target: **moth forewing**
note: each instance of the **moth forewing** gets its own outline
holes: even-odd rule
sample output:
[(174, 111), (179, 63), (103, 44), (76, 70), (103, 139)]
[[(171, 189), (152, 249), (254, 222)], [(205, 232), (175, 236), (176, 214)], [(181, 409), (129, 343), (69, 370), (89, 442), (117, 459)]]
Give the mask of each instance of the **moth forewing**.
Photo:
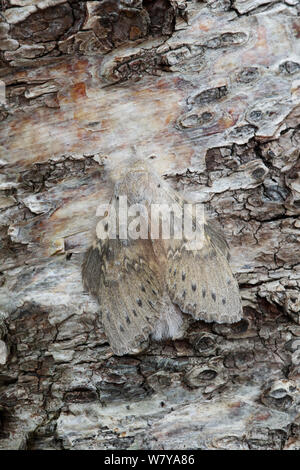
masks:
[[(228, 263), (228, 246), (223, 236), (205, 221), (203, 205), (198, 205), (198, 212), (163, 180), (153, 172), (147, 163), (137, 163), (116, 183), (110, 209), (101, 213), (103, 217), (97, 239), (87, 253), (82, 268), (84, 286), (98, 299), (101, 309), (104, 329), (114, 353), (120, 355), (138, 352), (151, 335), (158, 340), (168, 337), (174, 338), (179, 336), (182, 323), (181, 311), (201, 320), (231, 323), (241, 320), (242, 312), (238, 286)], [(115, 226), (111, 219), (115, 215)]]

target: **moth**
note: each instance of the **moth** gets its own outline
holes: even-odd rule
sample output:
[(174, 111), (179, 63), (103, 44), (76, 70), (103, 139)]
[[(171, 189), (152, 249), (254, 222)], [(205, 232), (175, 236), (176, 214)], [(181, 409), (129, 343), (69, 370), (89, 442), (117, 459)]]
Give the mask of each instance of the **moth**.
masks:
[[(174, 232), (169, 238), (153, 237), (148, 229), (147, 237), (132, 239), (121, 239), (118, 233), (115, 238), (96, 238), (93, 244), (86, 253), (82, 267), (82, 275), (84, 288), (97, 298), (101, 309), (103, 326), (113, 352), (117, 355), (133, 354), (141, 350), (141, 345), (151, 339), (158, 340), (180, 337), (182, 333), (183, 313), (205, 322), (232, 323), (238, 322), (242, 317), (242, 308), (238, 284), (229, 266), (229, 247), (222, 235), (205, 219), (202, 228), (202, 243), (199, 249), (188, 249), (188, 242), (185, 237), (176, 238)], [(151, 206), (158, 204), (166, 204), (182, 210), (187, 201), (152, 170), (148, 163), (138, 161), (116, 182), (110, 206), (116, 210), (121, 196), (126, 196), (128, 205), (141, 204), (146, 208), (146, 213), (150, 214)], [(192, 214), (194, 226), (198, 223)]]

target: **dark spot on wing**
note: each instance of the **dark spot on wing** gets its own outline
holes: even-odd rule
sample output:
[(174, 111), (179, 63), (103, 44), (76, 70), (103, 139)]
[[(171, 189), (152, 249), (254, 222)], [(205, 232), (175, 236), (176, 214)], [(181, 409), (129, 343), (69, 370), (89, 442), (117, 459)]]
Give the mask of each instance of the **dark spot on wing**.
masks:
[(226, 299), (224, 297), (222, 300), (223, 305), (227, 304), (226, 303)]
[(206, 290), (204, 287), (202, 290), (202, 297), (205, 298), (206, 294)]
[(124, 329), (122, 325), (120, 325), (120, 331), (123, 332), (124, 332)]
[(152, 301), (148, 301), (149, 305), (153, 308), (154, 308)]
[(185, 298), (186, 296), (186, 290), (184, 290), (182, 294), (182, 297)]
[(196, 291), (197, 288), (196, 284), (192, 284), (192, 290), (195, 291)]
[(141, 288), (142, 292), (145, 292), (145, 288), (142, 284)]
[(216, 301), (216, 295), (213, 291), (211, 294), (212, 299), (215, 301)]
[(184, 281), (186, 277), (186, 275), (183, 271), (182, 273), (182, 281)]
[(137, 303), (141, 308), (142, 304), (142, 303), (141, 299), (139, 299), (138, 298)]
[(157, 296), (157, 292), (156, 291), (152, 289), (153, 294)]
[(135, 317), (137, 317), (138, 316), (136, 311), (133, 309), (132, 311)]

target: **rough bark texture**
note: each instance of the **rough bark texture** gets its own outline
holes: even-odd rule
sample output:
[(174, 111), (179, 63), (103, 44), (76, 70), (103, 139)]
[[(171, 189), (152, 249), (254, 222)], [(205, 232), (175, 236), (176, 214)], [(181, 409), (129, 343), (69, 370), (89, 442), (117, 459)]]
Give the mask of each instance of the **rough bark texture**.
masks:
[[(0, 109), (0, 221), (1, 225), (0, 328), (0, 448), (7, 449), (176, 449), (300, 449), (300, 170), (299, 155), (300, 133), (300, 9), (299, 0), (209, 0), (205, 2), (177, 0), (103, 0), (99, 1), (31, 0), (2, 0), (0, 19), (0, 77), (6, 86), (6, 101)], [(221, 223), (232, 250), (232, 267), (239, 280), (244, 307), (244, 320), (232, 326), (191, 322), (186, 338), (174, 342), (150, 344), (146, 353), (135, 357), (114, 357), (103, 333), (98, 305), (82, 288), (80, 272), (82, 257), (91, 240), (97, 204), (108, 199), (121, 164), (129, 165), (134, 153), (152, 158), (155, 169), (192, 200), (206, 202), (207, 212)]]

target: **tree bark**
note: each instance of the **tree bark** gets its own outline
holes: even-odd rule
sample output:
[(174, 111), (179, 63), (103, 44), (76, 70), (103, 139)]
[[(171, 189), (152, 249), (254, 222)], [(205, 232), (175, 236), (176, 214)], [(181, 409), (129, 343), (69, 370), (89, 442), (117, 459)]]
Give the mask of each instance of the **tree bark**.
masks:
[[(299, 0), (247, 0), (98, 0), (93, 1), (37, 0), (2, 0), (0, 18), (0, 78), (7, 94), (0, 107), (0, 222), (1, 226), (0, 327), (0, 449), (300, 449), (300, 219), (300, 171), (299, 154), (300, 132), (300, 45)], [(191, 321), (184, 339), (160, 343), (151, 342), (143, 355), (114, 357), (102, 328), (98, 303), (83, 290), (80, 271), (83, 254), (91, 242), (97, 205), (108, 200), (121, 167), (129, 166), (136, 157), (152, 159), (154, 169), (191, 200), (205, 203), (208, 215), (221, 225), (231, 248), (233, 269), (239, 281), (245, 318), (236, 325), (222, 325)]]

